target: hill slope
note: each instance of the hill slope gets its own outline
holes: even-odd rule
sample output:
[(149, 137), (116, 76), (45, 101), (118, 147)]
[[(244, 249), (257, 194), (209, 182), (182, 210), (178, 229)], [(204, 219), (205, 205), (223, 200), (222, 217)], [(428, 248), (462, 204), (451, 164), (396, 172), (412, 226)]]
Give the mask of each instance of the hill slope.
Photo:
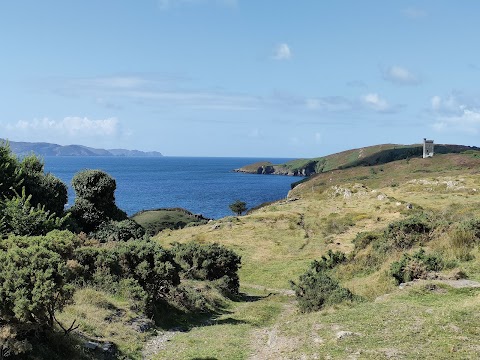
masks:
[[(446, 154), (427, 159), (415, 158), (369, 167), (356, 167), (325, 172), (314, 176), (291, 191), (288, 200), (271, 204), (242, 217), (228, 217), (207, 225), (160, 233), (156, 239), (165, 246), (175, 242), (223, 243), (242, 255), (241, 287), (253, 300), (232, 304), (227, 314), (222, 315), (210, 326), (194, 328), (184, 333), (176, 333), (154, 359), (209, 357), (232, 359), (279, 359), (359, 358), (453, 359), (476, 358), (480, 357), (480, 334), (476, 325), (480, 319), (477, 310), (480, 305), (480, 271), (480, 235), (467, 231), (469, 224), (480, 222), (480, 153), (472, 152), (468, 154)], [(363, 298), (363, 302), (342, 304), (309, 314), (299, 314), (288, 280), (297, 280), (305, 271), (311, 261), (327, 254), (328, 250), (345, 252), (348, 259), (330, 272), (342, 285)], [(434, 279), (418, 281), (400, 289), (390, 273), (392, 264), (402, 259), (405, 253), (416, 254), (420, 248), (442, 260), (443, 271), (421, 273), (427, 278)], [(423, 224), (430, 230), (409, 236), (409, 224)], [(460, 282), (455, 279), (466, 274), (471, 282)], [(404, 229), (398, 235), (392, 233), (396, 229)], [(396, 242), (408, 238), (412, 242)], [(457, 289), (462, 283), (469, 287)]]
[[(384, 144), (349, 150), (321, 157), (310, 159), (299, 159), (290, 161), (284, 164), (273, 164), (269, 162), (260, 162), (248, 165), (234, 170), (240, 172), (260, 174), (273, 174), (297, 176), (308, 176), (317, 173), (327, 172), (331, 170), (359, 166), (366, 166), (377, 165), (399, 160), (422, 156), (423, 150), (422, 145), (411, 145)], [(480, 150), (480, 148), (460, 145), (449, 145), (435, 144), (435, 154), (459, 153), (470, 150)]]

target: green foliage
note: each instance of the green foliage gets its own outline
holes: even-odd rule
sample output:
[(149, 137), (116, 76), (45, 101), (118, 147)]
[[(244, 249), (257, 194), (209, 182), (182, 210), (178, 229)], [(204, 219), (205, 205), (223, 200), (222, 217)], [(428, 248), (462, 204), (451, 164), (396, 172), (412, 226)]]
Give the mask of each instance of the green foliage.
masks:
[(141, 239), (145, 234), (145, 230), (138, 224), (134, 221), (129, 219), (125, 219), (127, 220), (117, 221), (111, 220), (100, 225), (96, 232), (94, 232), (91, 236), (101, 242), (116, 241), (127, 241), (133, 239)]
[(247, 210), (246, 203), (239, 200), (236, 200), (235, 202), (229, 205), (230, 210), (238, 216), (239, 216), (244, 212)]
[(114, 192), (116, 188), (116, 183), (114, 179), (106, 173), (100, 170), (85, 170), (75, 174), (72, 180), (72, 186), (76, 193), (76, 197), (75, 202), (70, 211), (73, 217), (81, 228), (86, 232), (90, 232), (94, 231), (104, 222), (111, 220), (119, 221), (128, 219), (126, 214), (116, 206), (115, 201)]
[(374, 241), (373, 244), (374, 249), (379, 252), (387, 252), (393, 250), (403, 250), (411, 248), (415, 244), (421, 245), (430, 239), (430, 233), (434, 226), (424, 213), (419, 215), (414, 215), (403, 220), (393, 222), (389, 224), (383, 235)]
[(18, 161), (16, 157), (12, 153), (8, 144), (0, 144), (0, 194), (2, 197), (14, 195), (13, 190), (17, 189), (21, 186), (22, 180), (19, 173), (18, 168)]
[(45, 209), (58, 215), (62, 214), (68, 197), (67, 192), (67, 186), (60, 180), (53, 175), (44, 173), (44, 163), (36, 156), (32, 154), (23, 158), (18, 165), (19, 172), (23, 180), (22, 185), (26, 189), (26, 193), (32, 195), (31, 201), (34, 206), (41, 205), (45, 206)]
[(238, 295), (239, 283), (238, 271), (241, 265), (241, 257), (234, 252), (219, 244), (202, 245), (192, 242), (184, 244), (177, 243), (173, 245), (172, 251), (175, 255), (175, 259), (182, 267), (183, 273), (186, 278), (202, 280), (216, 281), (223, 292), (228, 295)]
[(371, 243), (379, 239), (382, 235), (378, 233), (374, 232), (359, 232), (361, 233), (357, 233), (356, 237), (353, 239), (353, 243), (355, 247), (355, 250), (358, 251), (364, 249)]
[(44, 235), (52, 230), (61, 228), (69, 215), (60, 218), (55, 216), (55, 213), (51, 213), (39, 204), (35, 208), (31, 203), (32, 194), (27, 196), (24, 188), (21, 195), (17, 194), (12, 199), (6, 199), (3, 203), (2, 210), (3, 216), (4, 230), (5, 234), (10, 232), (16, 235)]
[[(149, 240), (137, 240), (119, 243), (114, 248), (82, 247), (75, 250), (74, 257), (77, 264), (75, 269), (77, 281), (96, 286), (112, 293), (131, 294), (137, 302), (144, 304), (150, 304), (165, 297), (170, 291), (172, 287), (177, 286), (180, 282), (179, 272), (180, 266), (175, 262), (171, 253), (165, 250), (158, 244)], [(145, 298), (149, 300), (144, 302)]]
[(73, 292), (73, 286), (66, 284), (67, 270), (65, 263), (58, 254), (39, 245), (32, 245), (25, 248), (14, 246), (5, 251), (0, 251), (0, 317), (9, 321), (25, 323), (52, 329), (55, 322), (55, 312), (61, 310), (71, 299)]
[(400, 261), (392, 263), (390, 269), (390, 275), (394, 277), (397, 283), (407, 282), (416, 279), (426, 278), (429, 271), (440, 271), (445, 267), (442, 259), (432, 254), (427, 255), (424, 249), (421, 249), (412, 255), (404, 253)]
[(313, 268), (314, 266), (317, 271), (326, 270), (332, 269), (338, 265), (346, 261), (346, 256), (343, 252), (339, 251), (335, 251), (335, 252), (330, 249), (329, 249), (326, 255), (323, 255), (320, 260), (321, 261), (314, 260), (311, 265)]
[(20, 236), (11, 234), (5, 239), (0, 242), (0, 250), (6, 251), (15, 247), (26, 248), (35, 245), (57, 253), (62, 259), (66, 261), (73, 258), (75, 250), (81, 243), (81, 241), (77, 235), (67, 230), (54, 230), (43, 236)]
[(302, 274), (299, 279), (298, 283), (290, 281), (291, 286), (295, 293), (298, 303), (301, 312), (309, 312), (321, 310), (325, 306), (337, 304), (343, 301), (350, 300), (354, 300), (356, 297), (348, 289), (341, 287), (341, 285), (327, 273), (324, 262), (313, 261), (306, 273)]

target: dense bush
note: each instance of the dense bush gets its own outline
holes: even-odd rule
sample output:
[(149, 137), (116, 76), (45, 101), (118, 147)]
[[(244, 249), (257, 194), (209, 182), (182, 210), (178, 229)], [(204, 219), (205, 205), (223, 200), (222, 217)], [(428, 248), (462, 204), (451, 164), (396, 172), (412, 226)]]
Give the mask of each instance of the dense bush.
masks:
[(107, 222), (101, 224), (95, 232), (91, 234), (91, 236), (101, 242), (116, 241), (127, 241), (133, 239), (141, 239), (145, 234), (145, 230), (138, 224), (134, 221), (129, 219), (125, 219), (127, 220), (117, 221), (111, 220)]
[(122, 243), (115, 249), (115, 253), (118, 258), (122, 278), (131, 278), (137, 281), (139, 285), (143, 288), (152, 299), (156, 300), (162, 298), (169, 290), (173, 286), (177, 286), (180, 282), (179, 273), (180, 269), (178, 265), (174, 260), (173, 255), (169, 252), (165, 250), (156, 242), (143, 240), (144, 241), (133, 241)]
[[(390, 223), (383, 233), (378, 236), (375, 235), (371, 237), (373, 249), (380, 253), (385, 253), (394, 250), (405, 250), (410, 248), (414, 245), (421, 245), (430, 240), (430, 232), (434, 229), (434, 225), (430, 219), (424, 214), (417, 215), (414, 215), (405, 219)], [(368, 238), (363, 240), (368, 241)]]
[(352, 300), (356, 297), (347, 289), (342, 287), (336, 280), (329, 276), (325, 268), (323, 262), (313, 261), (306, 273), (302, 274), (299, 279), (298, 283), (291, 281), (290, 282), (292, 288), (295, 292), (299, 307), (301, 312), (308, 312), (317, 311), (328, 305), (333, 305), (346, 300)]
[(55, 213), (59, 217), (64, 211), (64, 207), (67, 202), (68, 197), (67, 190), (67, 186), (60, 180), (51, 174), (44, 174), (44, 162), (34, 155), (30, 155), (23, 158), (18, 166), (21, 178), (23, 179), (22, 185), (25, 189), (27, 194), (32, 195), (31, 201), (34, 206), (42, 205), (51, 213)]
[(444, 266), (442, 259), (434, 255), (427, 255), (423, 249), (420, 250), (412, 255), (404, 253), (400, 261), (392, 263), (390, 269), (390, 275), (394, 277), (398, 283), (407, 282), (416, 279), (425, 279), (430, 271), (440, 271)]
[(70, 211), (78, 224), (84, 232), (94, 232), (101, 224), (110, 220), (120, 221), (128, 219), (126, 213), (121, 210), (116, 206), (115, 201), (114, 192), (116, 188), (116, 182), (111, 176), (104, 172), (99, 170), (86, 170), (76, 173), (72, 180), (72, 186), (76, 194), (75, 202)]
[(371, 243), (379, 239), (382, 235), (378, 233), (374, 232), (359, 232), (353, 240), (353, 243), (356, 251), (358, 251), (364, 249)]
[(188, 278), (201, 280), (218, 281), (221, 289), (228, 294), (233, 295), (238, 294), (239, 286), (239, 282), (238, 271), (241, 265), (241, 257), (234, 252), (219, 244), (202, 245), (193, 242), (185, 244), (175, 243), (171, 251), (175, 254), (175, 259), (182, 267), (184, 276)]
[(81, 240), (77, 235), (65, 230), (54, 230), (43, 236), (19, 236), (11, 234), (5, 239), (0, 241), (0, 249), (6, 251), (14, 247), (26, 248), (33, 245), (39, 246), (53, 252), (57, 253), (62, 259), (66, 261), (73, 258), (75, 249), (81, 244)]
[[(67, 186), (53, 175), (44, 173), (44, 163), (34, 155), (26, 156), (20, 162), (7, 145), (0, 143), (0, 203), (0, 230), (3, 234), (13, 231), (18, 234), (44, 234), (54, 228), (62, 226), (56, 220), (61, 219), (67, 199)], [(44, 224), (45, 230), (39, 230)]]
[(121, 242), (112, 248), (86, 246), (76, 249), (74, 255), (75, 266), (73, 266), (77, 281), (96, 286), (106, 291), (113, 292), (120, 292), (125, 295), (129, 293), (134, 295), (134, 300), (147, 298), (149, 303), (162, 299), (168, 294), (172, 287), (177, 286), (180, 282), (180, 266), (175, 262), (171, 253), (165, 250), (157, 243), (147, 240)]
[(1, 207), (1, 212), (3, 213), (2, 224), (3, 222), (4, 233), (12, 233), (18, 235), (44, 235), (52, 230), (61, 228), (65, 222), (68, 216), (62, 217), (56, 217), (55, 213), (51, 213), (43, 206), (37, 205), (35, 208), (31, 203), (32, 194), (27, 196), (24, 188), (21, 195), (17, 194), (12, 198), (4, 200)]
[(61, 310), (71, 299), (74, 288), (66, 283), (67, 273), (66, 265), (60, 255), (39, 245), (32, 245), (27, 247), (12, 246), (7, 250), (0, 250), (0, 317), (8, 321), (32, 324), (39, 327), (52, 329), (56, 321), (55, 312)]

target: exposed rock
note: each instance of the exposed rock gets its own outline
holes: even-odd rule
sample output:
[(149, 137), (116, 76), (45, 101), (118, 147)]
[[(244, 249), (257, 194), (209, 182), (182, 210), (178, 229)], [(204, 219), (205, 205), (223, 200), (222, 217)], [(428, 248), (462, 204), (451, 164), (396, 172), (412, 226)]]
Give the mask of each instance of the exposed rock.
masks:
[(354, 336), (360, 336), (360, 334), (349, 331), (341, 331), (337, 332), (336, 336), (338, 340), (345, 339), (343, 338)]
[(406, 205), (406, 209), (410, 209), (409, 210), (413, 209), (413, 205), (409, 203)]
[(100, 345), (100, 344), (95, 342), (89, 341), (85, 343), (84, 344), (84, 348), (88, 349), (89, 350), (93, 350), (97, 349)]
[(129, 323), (129, 325), (137, 332), (142, 333), (146, 332), (154, 327), (154, 322), (150, 319), (143, 317), (139, 317), (132, 319)]
[(211, 229), (212, 230), (216, 230), (220, 228), (221, 227), (220, 224), (216, 224), (212, 226)]

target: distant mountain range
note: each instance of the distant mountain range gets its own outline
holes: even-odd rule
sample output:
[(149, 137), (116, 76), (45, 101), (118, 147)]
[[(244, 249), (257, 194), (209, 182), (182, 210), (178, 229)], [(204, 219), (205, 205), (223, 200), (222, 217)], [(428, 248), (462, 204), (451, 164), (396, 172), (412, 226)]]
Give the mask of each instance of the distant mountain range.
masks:
[[(159, 152), (154, 151), (146, 152), (137, 150), (117, 149), (98, 149), (80, 145), (68, 145), (64, 146), (52, 143), (36, 142), (20, 142), (8, 141), (9, 145), (12, 151), (19, 156), (31, 154), (32, 152), (41, 156), (113, 156), (136, 157), (159, 157), (164, 156)], [(7, 142), (6, 140), (0, 138), (0, 144)]]

